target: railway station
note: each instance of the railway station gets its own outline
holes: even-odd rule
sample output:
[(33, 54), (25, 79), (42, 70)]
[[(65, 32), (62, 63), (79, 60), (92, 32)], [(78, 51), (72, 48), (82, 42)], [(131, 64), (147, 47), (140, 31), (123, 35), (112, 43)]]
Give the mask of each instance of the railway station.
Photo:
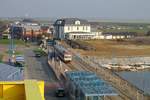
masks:
[(106, 82), (100, 78), (96, 76), (96, 74), (90, 72), (84, 71), (70, 71), (65, 73), (66, 75), (67, 80), (66, 85), (69, 95), (71, 99), (72, 100), (105, 100), (105, 97), (108, 96), (116, 96), (118, 95), (116, 90), (110, 85)]

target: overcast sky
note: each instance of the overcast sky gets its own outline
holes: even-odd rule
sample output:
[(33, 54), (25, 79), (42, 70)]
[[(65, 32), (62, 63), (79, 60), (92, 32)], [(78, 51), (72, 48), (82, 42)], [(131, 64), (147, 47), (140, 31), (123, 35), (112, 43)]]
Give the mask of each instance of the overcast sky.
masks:
[(77, 17), (96, 18), (101, 18), (120, 19), (150, 19), (150, 0), (0, 0), (0, 17), (26, 17), (24, 16), (33, 17)]

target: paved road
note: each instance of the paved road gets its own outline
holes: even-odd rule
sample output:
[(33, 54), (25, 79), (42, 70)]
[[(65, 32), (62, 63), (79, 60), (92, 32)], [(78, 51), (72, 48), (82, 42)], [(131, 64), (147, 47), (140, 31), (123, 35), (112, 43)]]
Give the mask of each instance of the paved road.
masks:
[(55, 88), (57, 83), (55, 82), (58, 82), (56, 78), (56, 77), (51, 69), (48, 65), (47, 61), (47, 57), (42, 57), (38, 58), (34, 57), (34, 54), (32, 50), (31, 49), (27, 49), (23, 52), (25, 52), (25, 57), (27, 65), (27, 67), (25, 69), (25, 79), (29, 79), (44, 80), (45, 82), (45, 99), (48, 100), (68, 100), (65, 98), (56, 98), (54, 92), (56, 88)]

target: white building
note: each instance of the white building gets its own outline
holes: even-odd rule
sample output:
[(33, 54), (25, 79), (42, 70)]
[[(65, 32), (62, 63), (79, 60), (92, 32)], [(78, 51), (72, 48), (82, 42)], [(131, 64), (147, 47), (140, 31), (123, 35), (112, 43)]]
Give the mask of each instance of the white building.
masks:
[(101, 31), (97, 31), (95, 32), (91, 32), (94, 36), (93, 35), (92, 39), (104, 39), (104, 36), (103, 36)]
[(62, 19), (59, 19), (55, 21), (54, 26), (54, 38), (59, 39), (67, 39), (71, 40), (84, 39), (118, 39), (131, 38), (135, 36), (135, 33), (131, 32), (111, 32), (103, 33), (100, 31), (96, 31), (96, 32), (91, 30), (91, 26), (89, 22), (86, 20), (75, 18), (66, 18)]
[(131, 38), (136, 36), (136, 33), (132, 32), (106, 32), (108, 33), (104, 33), (102, 34), (103, 38), (100, 39), (124, 39)]
[(93, 35), (91, 32), (91, 27), (87, 20), (80, 19), (76, 18), (63, 18), (65, 19), (60, 19), (56, 20), (56, 22), (54, 24), (54, 38), (61, 39), (66, 39), (64, 38), (69, 39), (90, 39), (94, 36)]

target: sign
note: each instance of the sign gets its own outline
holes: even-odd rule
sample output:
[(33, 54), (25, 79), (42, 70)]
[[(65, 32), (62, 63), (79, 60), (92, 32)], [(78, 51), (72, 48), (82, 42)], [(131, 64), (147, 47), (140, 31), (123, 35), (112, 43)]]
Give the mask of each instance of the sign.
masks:
[(52, 46), (55, 45), (55, 41), (53, 40), (47, 40), (47, 44), (48, 46)]

